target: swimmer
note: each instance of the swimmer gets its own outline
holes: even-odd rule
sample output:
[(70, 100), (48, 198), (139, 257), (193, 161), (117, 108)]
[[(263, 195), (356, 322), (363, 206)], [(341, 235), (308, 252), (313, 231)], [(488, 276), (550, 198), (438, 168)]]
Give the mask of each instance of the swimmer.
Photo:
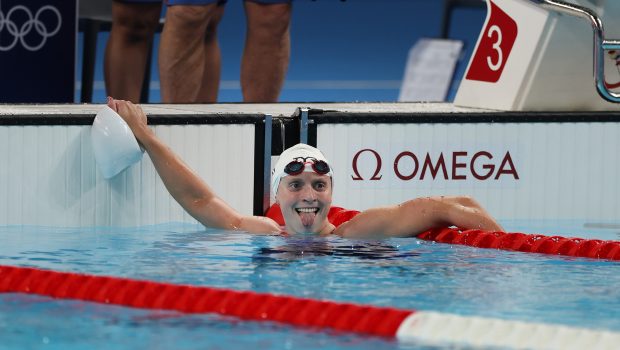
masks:
[(463, 229), (480, 229), (486, 231), (502, 231), (502, 227), (474, 200), (468, 197), (429, 197), (413, 199), (397, 205), (373, 208), (360, 212), (332, 207), (333, 171), (328, 161), (320, 150), (305, 144), (298, 144), (284, 151), (276, 164), (272, 178), (272, 191), (276, 204), (268, 211), (267, 216), (252, 216), (242, 215), (225, 202), (173, 152), (163, 143), (147, 125), (147, 118), (141, 107), (130, 102), (108, 98), (108, 106), (117, 112), (128, 124), (139, 142), (149, 155), (158, 173), (171, 195), (190, 215), (207, 227), (267, 234), (297, 234), (338, 235), (344, 237), (411, 237), (435, 227), (456, 226)]

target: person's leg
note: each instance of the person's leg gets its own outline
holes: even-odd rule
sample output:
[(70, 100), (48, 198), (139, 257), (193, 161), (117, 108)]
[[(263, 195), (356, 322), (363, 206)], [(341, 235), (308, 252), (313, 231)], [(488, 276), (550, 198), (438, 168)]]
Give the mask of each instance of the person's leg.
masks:
[(206, 52), (204, 43), (206, 30), (217, 9), (217, 3), (213, 2), (205, 5), (168, 5), (167, 12), (159, 49), (159, 65), (162, 103), (189, 103), (196, 102), (202, 85), (202, 80), (205, 73)]
[(212, 103), (217, 101), (220, 82), (221, 64), (221, 55), (217, 35), (217, 27), (223, 15), (225, 7), (223, 3), (218, 5), (214, 11), (206, 29), (204, 43), (205, 56), (204, 59), (204, 69), (202, 83), (195, 102), (204, 103)]
[(145, 3), (126, 3), (118, 1), (112, 1), (112, 10), (113, 22), (109, 38), (106, 46), (104, 58), (104, 71), (106, 90), (108, 95), (118, 99), (128, 100), (134, 102), (139, 102), (145, 71), (146, 62), (152, 45), (153, 36), (159, 24), (161, 8), (161, 2)]
[(241, 69), (241, 84), (244, 102), (276, 102), (282, 87), (288, 66), (290, 54), (290, 22), (291, 6), (290, 2), (270, 4), (250, 1), (245, 1), (245, 5), (247, 20), (247, 29), (246, 40)]

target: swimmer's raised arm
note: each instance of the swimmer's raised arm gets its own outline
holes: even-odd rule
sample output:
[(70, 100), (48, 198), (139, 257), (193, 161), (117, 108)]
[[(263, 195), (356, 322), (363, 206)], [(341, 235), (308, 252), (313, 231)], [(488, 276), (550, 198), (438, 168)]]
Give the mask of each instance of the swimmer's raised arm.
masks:
[(334, 233), (346, 237), (408, 237), (415, 236), (429, 229), (437, 227), (456, 226), (463, 229), (480, 229), (486, 231), (503, 231), (502, 227), (493, 219), (489, 213), (470, 197), (430, 197), (414, 199), (395, 206), (372, 208), (361, 213), (354, 218), (335, 229)]
[(108, 106), (117, 112), (128, 124), (139, 142), (149, 155), (159, 175), (170, 193), (179, 204), (192, 216), (204, 225), (209, 227), (233, 230), (241, 230), (259, 233), (276, 233), (281, 231), (280, 226), (269, 218), (242, 215), (217, 196), (213, 190), (187, 165), (156, 136), (154, 132), (147, 126), (147, 118), (141, 107), (130, 102), (108, 98)]

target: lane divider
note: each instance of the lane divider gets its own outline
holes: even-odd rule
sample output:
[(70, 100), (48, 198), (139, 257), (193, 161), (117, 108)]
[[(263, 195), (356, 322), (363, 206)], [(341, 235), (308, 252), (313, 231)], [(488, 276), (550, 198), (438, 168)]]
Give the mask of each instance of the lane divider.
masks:
[(172, 284), (113, 277), (61, 272), (41, 269), (0, 265), (0, 293), (29, 293), (63, 299), (72, 299), (146, 309), (172, 310), (187, 313), (214, 313), (256, 321), (271, 321), (295, 326), (334, 330), (432, 344), (458, 343), (494, 347), (543, 349), (614, 349), (620, 342), (620, 333), (546, 324), (532, 323), (476, 317), (467, 317), (434, 312), (418, 311), (344, 303), (217, 288)]
[(249, 291), (237, 291), (217, 288), (170, 284), (150, 281), (144, 281), (121, 278), (80, 274), (10, 266), (0, 266), (0, 292), (30, 293), (64, 299), (73, 299), (140, 308), (153, 309), (173, 310), (185, 313), (216, 313), (248, 320), (262, 320), (273, 321), (296, 326), (325, 328), (388, 337), (394, 337), (400, 324), (412, 311), (333, 302), (257, 293)]
[(465, 245), (480, 248), (489, 248), (503, 250), (566, 256), (613, 260), (620, 260), (620, 241), (606, 241), (594, 239), (570, 238), (559, 236), (548, 236), (537, 234), (511, 233), (501, 232), (487, 232), (479, 230), (468, 230), (462, 231), (456, 228), (438, 228), (424, 232), (416, 237), (420, 239), (442, 243)]

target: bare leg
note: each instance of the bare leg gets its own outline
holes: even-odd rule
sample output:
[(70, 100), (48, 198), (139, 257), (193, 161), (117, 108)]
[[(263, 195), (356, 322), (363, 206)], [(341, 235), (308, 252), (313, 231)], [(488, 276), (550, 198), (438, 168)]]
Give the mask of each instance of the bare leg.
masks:
[(159, 64), (162, 101), (166, 103), (189, 103), (196, 102), (202, 85), (202, 80), (205, 73), (206, 52), (204, 43), (206, 30), (217, 8), (217, 4), (192, 6), (188, 5), (177, 5), (168, 7), (159, 49)]
[(217, 38), (217, 27), (223, 15), (225, 6), (223, 5), (218, 5), (215, 9), (209, 22), (205, 33), (204, 46), (205, 53), (204, 70), (202, 81), (202, 84), (195, 102), (204, 103), (212, 103), (217, 101), (220, 80), (221, 64), (221, 55), (219, 45)]
[(291, 4), (261, 4), (245, 0), (245, 7), (247, 19), (247, 34), (241, 70), (241, 84), (244, 102), (276, 102), (284, 82), (290, 55), (290, 22)]
[(139, 103), (140, 94), (145, 72), (146, 61), (152, 46), (153, 36), (159, 24), (161, 8), (161, 3), (132, 4), (112, 1), (112, 7), (113, 23), (105, 51), (104, 60), (104, 70), (106, 89), (107, 94), (116, 98)]

